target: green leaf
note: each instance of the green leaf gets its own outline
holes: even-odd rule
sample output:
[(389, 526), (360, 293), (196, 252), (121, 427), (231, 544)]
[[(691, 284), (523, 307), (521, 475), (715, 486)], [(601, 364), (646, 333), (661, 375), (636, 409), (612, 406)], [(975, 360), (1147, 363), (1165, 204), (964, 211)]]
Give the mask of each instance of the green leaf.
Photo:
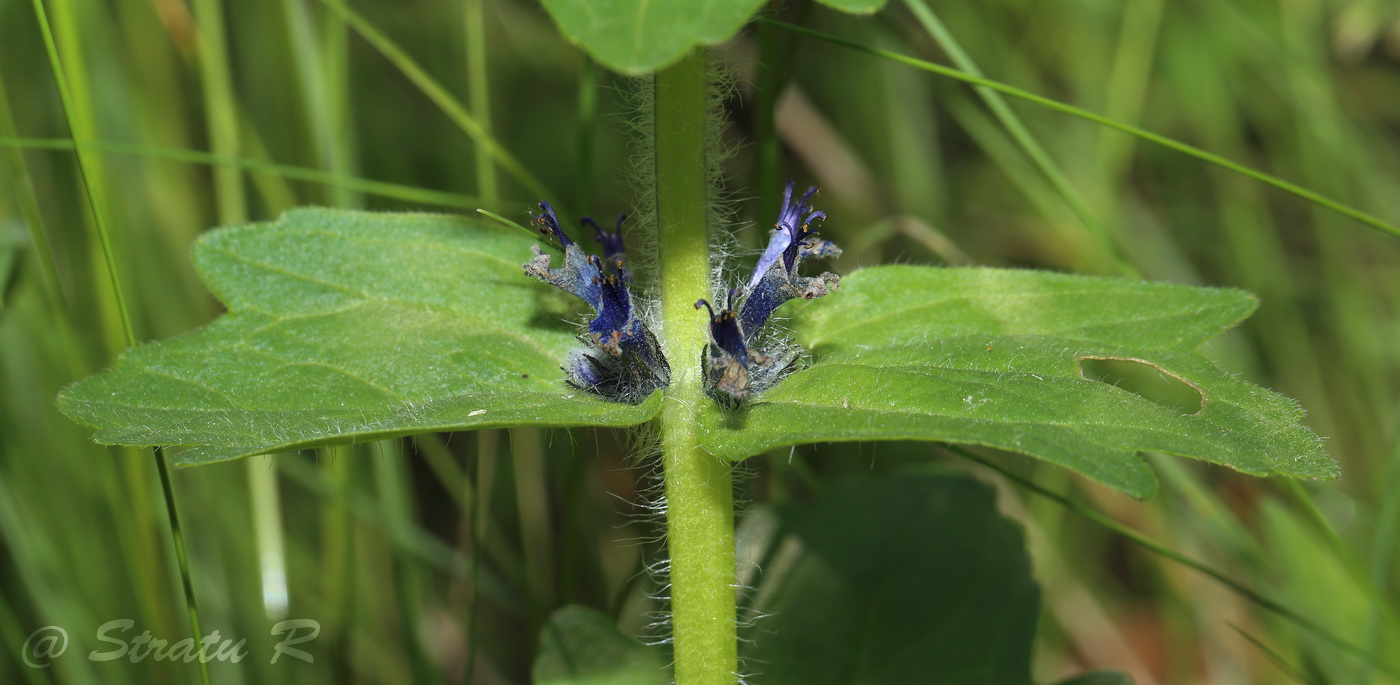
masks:
[(659, 650), (642, 644), (620, 632), (612, 620), (600, 612), (579, 605), (570, 605), (560, 609), (551, 616), (541, 633), (540, 650), (533, 665), (532, 678), (537, 685), (661, 685), (671, 682), (671, 675)]
[(755, 609), (764, 614), (744, 634), (754, 685), (899, 684), (930, 682), (999, 685), (1029, 684), (1033, 638), (1039, 613), (1039, 590), (1031, 575), (1020, 529), (996, 511), (994, 491), (966, 474), (923, 471), (841, 482), (809, 509), (783, 509), (779, 516), (800, 550), (795, 556), (780, 554), (766, 566)]
[(672, 63), (695, 46), (718, 44), (734, 36), (754, 12), (764, 4), (764, 0), (703, 0), (699, 2), (674, 3), (643, 0), (543, 0), (543, 4), (563, 34), (604, 66), (624, 74), (641, 74), (656, 71)]
[[(672, 64), (693, 47), (715, 45), (733, 38), (758, 9), (764, 6), (764, 0), (705, 0), (683, 3), (660, 3), (647, 0), (542, 0), (543, 5), (565, 37), (603, 65), (622, 74), (636, 75), (654, 72)], [(819, 0), (824, 5), (851, 14), (871, 14), (883, 8), (888, 0)]]
[(832, 8), (851, 14), (871, 14), (883, 8), (888, 0), (818, 0), (820, 3)]
[(1103, 670), (1088, 672), (1060, 681), (1055, 685), (1133, 685), (1134, 681), (1129, 675), (1120, 672)]
[(204, 328), (167, 341), (135, 347), (120, 356), (114, 369), (71, 385), (59, 397), (60, 408), (73, 419), (98, 429), (94, 439), (105, 444), (194, 446), (175, 456), (178, 465), (195, 465), (275, 451), (428, 432), (514, 426), (630, 426), (650, 419), (660, 406), (659, 392), (638, 406), (608, 402), (565, 385), (559, 366), (576, 342), (577, 328), (566, 322), (571, 299), (526, 277), (520, 265), (530, 257), (531, 237), (510, 228), (461, 217), (307, 209), (291, 211), (276, 222), (226, 228), (206, 234), (195, 247), (195, 262), (201, 276), (230, 312)]
[[(983, 445), (1027, 454), (1070, 468), (1098, 482), (1139, 498), (1155, 493), (1156, 477), (1135, 452), (1148, 450), (1201, 459), (1253, 474), (1334, 479), (1338, 468), (1323, 452), (1319, 439), (1300, 423), (1303, 413), (1292, 401), (1222, 372), (1194, 349), (1248, 315), (1257, 302), (1246, 292), (1028, 271), (893, 266), (864, 269), (846, 277), (835, 294), (787, 309), (796, 340), (813, 354), (811, 367), (793, 374), (735, 414), (709, 406), (701, 419), (705, 445), (711, 452), (736, 461), (781, 446), (812, 442), (911, 439)], [(1081, 376), (1080, 359), (1137, 360), (1194, 388), (1203, 398), (1201, 411), (1188, 415), (1129, 391)]]

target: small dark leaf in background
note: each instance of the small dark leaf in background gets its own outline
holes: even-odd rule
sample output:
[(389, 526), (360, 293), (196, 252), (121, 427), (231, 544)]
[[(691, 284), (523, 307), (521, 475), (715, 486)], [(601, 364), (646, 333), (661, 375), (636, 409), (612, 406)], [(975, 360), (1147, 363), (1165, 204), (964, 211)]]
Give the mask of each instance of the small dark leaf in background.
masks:
[(621, 633), (610, 618), (598, 611), (578, 605), (570, 605), (557, 610), (550, 618), (542, 630), (539, 650), (532, 669), (533, 682), (537, 685), (664, 685), (671, 682), (672, 676), (659, 648), (647, 646)]
[(996, 511), (994, 490), (969, 476), (940, 470), (911, 472), (849, 481), (837, 485), (811, 507), (782, 509), (779, 515), (795, 548), (779, 554), (758, 583), (754, 609), (767, 614), (744, 632), (744, 669), (753, 685), (907, 685), (911, 683), (939, 683), (945, 685), (1029, 685), (1032, 644), (1040, 609), (1039, 589), (1031, 574), (1021, 529)]

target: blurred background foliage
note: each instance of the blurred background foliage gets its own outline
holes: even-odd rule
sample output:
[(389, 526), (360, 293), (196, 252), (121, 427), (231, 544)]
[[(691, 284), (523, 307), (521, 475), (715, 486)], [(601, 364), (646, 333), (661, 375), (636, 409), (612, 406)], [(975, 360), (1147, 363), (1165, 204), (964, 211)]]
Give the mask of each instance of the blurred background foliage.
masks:
[[(1082, 198), (1091, 220), (1072, 210), (971, 91), (959, 84), (762, 25), (722, 49), (740, 76), (728, 106), (737, 153), (730, 169), (743, 249), (762, 245), (782, 178), (823, 186), (824, 234), (847, 248), (837, 271), (890, 262), (1009, 265), (1246, 288), (1261, 297), (1259, 314), (1205, 348), (1226, 369), (1299, 400), (1344, 473), (1340, 481), (1296, 487), (1175, 459), (1153, 459), (1165, 484), (1156, 500), (1137, 503), (1020, 456), (995, 455), (999, 462), (1208, 563), (1373, 651), (1396, 659), (1400, 482), (1400, 242), (1255, 182), (1085, 122), (1016, 102), (1012, 106)], [(87, 178), (101, 206), (138, 341), (174, 336), (212, 320), (220, 306), (196, 279), (187, 253), (196, 234), (219, 224), (271, 219), (296, 204), (461, 212), (484, 206), (517, 218), (544, 198), (576, 215), (628, 211), (625, 80), (591, 66), (530, 1), (360, 3), (359, 11), (468, 108), (552, 195), (540, 199), (516, 179), (479, 163), (479, 147), (414, 81), (348, 26), (329, 0), (47, 1), (47, 9), (73, 94), (72, 135), (90, 143)], [(583, 603), (617, 617), (624, 632), (644, 634), (654, 606), (642, 568), (659, 557), (657, 521), (638, 492), (651, 483), (618, 432), (549, 430), (443, 435), (264, 458), (173, 473), (204, 630), (249, 640), (243, 664), (210, 664), (216, 682), (526, 682), (542, 622), (565, 603)], [(32, 3), (0, 1), (0, 600), (0, 678), (7, 682), (190, 682), (193, 664), (88, 662), (98, 625), (119, 617), (174, 641), (188, 632), (151, 452), (100, 448), (53, 406), (59, 388), (109, 365), (124, 345), (118, 308)], [(933, 4), (949, 31), (988, 77), (1178, 138), (1400, 223), (1400, 6), (1386, 0), (1004, 1)], [(1156, 557), (985, 470), (924, 443), (807, 446), (751, 460), (741, 494), (755, 513), (774, 501), (806, 500), (846, 475), (947, 458), (999, 485), (1002, 509), (1025, 524), (1045, 603), (1034, 669), (1046, 681), (1095, 666), (1126, 670), (1141, 683), (1394, 682), (1193, 572)], [(899, 3), (866, 20), (796, 1), (763, 11), (870, 45), (946, 63), (948, 51)], [(270, 627), (285, 616), (319, 621), (313, 664), (272, 656)], [(41, 672), (17, 660), (25, 637), (45, 624), (68, 628), (73, 651)], [(1121, 258), (1094, 236), (1096, 220), (1121, 248)]]

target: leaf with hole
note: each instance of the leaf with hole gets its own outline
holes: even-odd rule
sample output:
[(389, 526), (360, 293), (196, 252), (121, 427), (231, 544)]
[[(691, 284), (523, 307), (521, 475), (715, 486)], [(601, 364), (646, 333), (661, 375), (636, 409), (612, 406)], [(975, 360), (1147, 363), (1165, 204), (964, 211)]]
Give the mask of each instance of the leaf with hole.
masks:
[[(816, 442), (872, 440), (929, 440), (987, 446), (1027, 454), (1072, 469), (1098, 482), (1139, 498), (1155, 493), (1156, 477), (1136, 452), (1153, 451), (1201, 459), (1254, 475), (1333, 479), (1339, 472), (1314, 435), (1300, 421), (1304, 413), (1292, 401), (1219, 370), (1195, 349), (1253, 312), (1256, 298), (1242, 291), (1015, 270), (889, 266), (865, 269), (849, 275), (833, 295), (786, 308), (796, 341), (811, 351), (811, 366), (793, 374), (735, 413), (709, 406), (701, 417), (706, 448), (734, 461), (783, 446)], [(1200, 409), (1192, 414), (1081, 374), (1084, 360), (1134, 361), (1172, 378), (1199, 397)]]
[(660, 406), (659, 392), (638, 406), (605, 401), (565, 385), (560, 365), (577, 344), (578, 327), (566, 321), (573, 303), (525, 276), (520, 265), (530, 258), (531, 237), (517, 230), (462, 217), (307, 209), (289, 212), (276, 222), (225, 228), (206, 234), (195, 247), (195, 263), (203, 279), (230, 311), (206, 327), (177, 338), (127, 350), (110, 371), (73, 384), (60, 395), (60, 408), (74, 419), (97, 429), (95, 439), (106, 444), (189, 446), (174, 457), (177, 465), (203, 464), (262, 453), (425, 432), (513, 426), (629, 426), (649, 420)]

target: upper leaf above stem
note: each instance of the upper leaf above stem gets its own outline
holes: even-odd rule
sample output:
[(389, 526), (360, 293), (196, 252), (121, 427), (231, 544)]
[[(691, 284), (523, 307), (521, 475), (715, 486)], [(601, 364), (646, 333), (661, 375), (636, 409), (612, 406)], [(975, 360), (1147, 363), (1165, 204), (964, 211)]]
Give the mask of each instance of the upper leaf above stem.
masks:
[[(603, 65), (620, 73), (634, 75), (657, 71), (674, 63), (694, 47), (715, 45), (731, 39), (764, 4), (764, 0), (704, 0), (700, 2), (657, 3), (646, 0), (541, 0), (563, 34)], [(888, 0), (819, 0), (823, 5), (852, 14), (871, 14), (882, 8)]]
[(644, 0), (543, 0), (543, 4), (564, 35), (605, 66), (621, 73), (633, 75), (654, 72), (675, 62), (695, 47), (713, 45), (727, 40), (737, 33), (758, 8), (762, 6), (764, 0), (708, 0), (696, 3), (655, 3)]

